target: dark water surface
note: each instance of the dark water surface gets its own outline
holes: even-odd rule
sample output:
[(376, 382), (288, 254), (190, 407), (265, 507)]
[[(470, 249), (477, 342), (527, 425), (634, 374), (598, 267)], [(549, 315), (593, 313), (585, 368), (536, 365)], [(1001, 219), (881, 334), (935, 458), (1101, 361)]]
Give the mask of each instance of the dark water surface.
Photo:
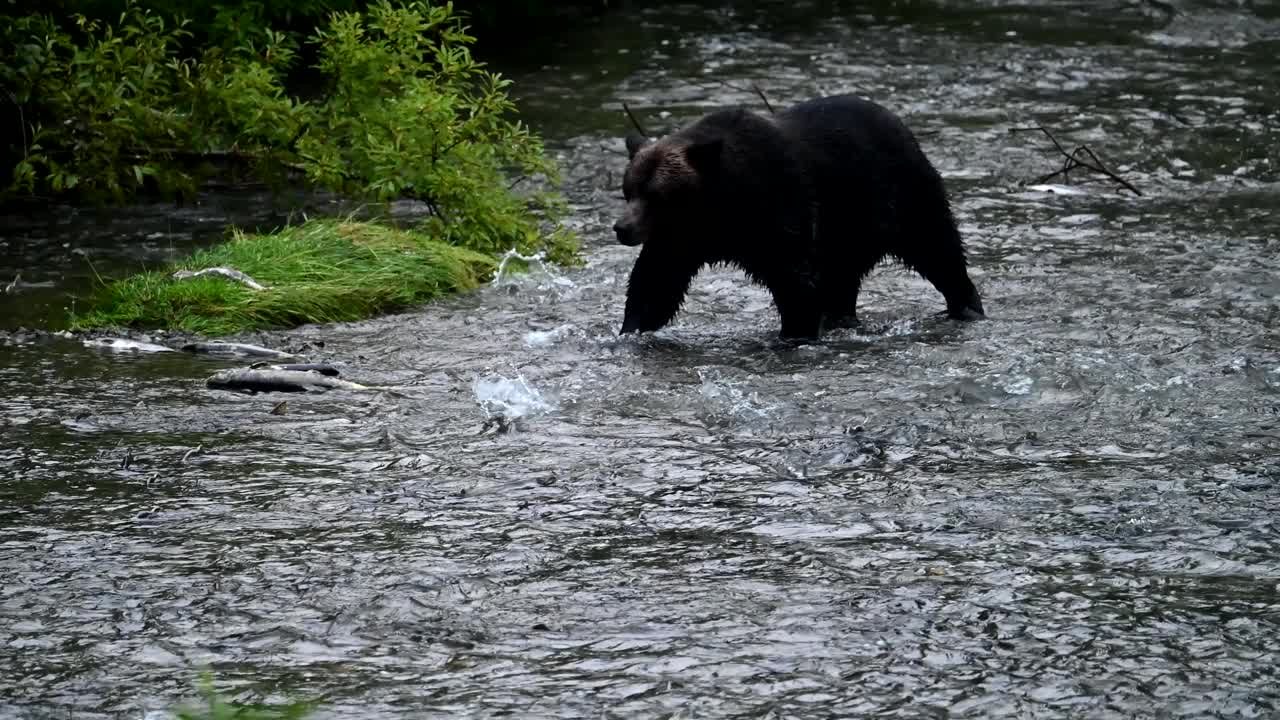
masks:
[[(1263, 718), (1280, 716), (1280, 18), (1280, 3), (1005, 2), (878, 2), (853, 12), (836, 3), (760, 3), (748, 12), (690, 5), (628, 10), (518, 53), (510, 62), (528, 118), (562, 156), (577, 224), (590, 244), (586, 269), (503, 279), (483, 291), (382, 320), (251, 337), (341, 363), (350, 379), (397, 390), (288, 397), (288, 414), (269, 414), (281, 397), (208, 392), (202, 380), (230, 362), (89, 348), (76, 341), (6, 335), (0, 360), (0, 717), (154, 717), (191, 692), (196, 669), (208, 667), (233, 698), (323, 697), (326, 717), (804, 718), (863, 717)], [(863, 328), (790, 350), (774, 342), (778, 322), (767, 295), (728, 270), (704, 273), (678, 323), (651, 338), (616, 338), (632, 251), (613, 245), (607, 229), (619, 207), (624, 99), (652, 128), (671, 128), (723, 103), (758, 103), (753, 82), (778, 106), (822, 93), (856, 89), (904, 114), (948, 180), (991, 321), (962, 327), (938, 318), (942, 299), (919, 278), (886, 266), (863, 287)], [(23, 282), (0, 305), (9, 326), (43, 323), (88, 276), (80, 250), (110, 272), (157, 263), (218, 236), (227, 222), (272, 224), (302, 206), (295, 200), (216, 196), (192, 208), (5, 219), (0, 281), (21, 270)], [(1086, 143), (1144, 193), (1140, 198), (1102, 182), (1023, 186), (1060, 165), (1045, 137), (1008, 130), (1040, 123), (1074, 146)]]

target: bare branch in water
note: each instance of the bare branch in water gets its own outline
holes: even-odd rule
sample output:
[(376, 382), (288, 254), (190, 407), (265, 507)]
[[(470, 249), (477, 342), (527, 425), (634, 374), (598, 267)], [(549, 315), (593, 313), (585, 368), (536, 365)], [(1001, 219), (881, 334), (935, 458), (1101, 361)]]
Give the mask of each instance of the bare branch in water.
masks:
[(651, 137), (644, 129), (635, 116), (631, 111), (626, 103), (622, 102), (622, 107), (629, 118), (640, 135), (646, 138)]
[(1035, 180), (1034, 184), (1042, 183), (1061, 175), (1065, 181), (1069, 181), (1069, 172), (1079, 167), (1104, 176), (1138, 196), (1143, 195), (1135, 186), (1107, 167), (1096, 153), (1086, 145), (1080, 145), (1069, 153), (1053, 134), (1047, 128), (1038, 126), (1009, 128), (1009, 132), (1042, 132), (1064, 158), (1063, 167)]
[(765, 106), (771, 114), (775, 114), (775, 110), (758, 84), (753, 83), (751, 87), (754, 92), (758, 95)]

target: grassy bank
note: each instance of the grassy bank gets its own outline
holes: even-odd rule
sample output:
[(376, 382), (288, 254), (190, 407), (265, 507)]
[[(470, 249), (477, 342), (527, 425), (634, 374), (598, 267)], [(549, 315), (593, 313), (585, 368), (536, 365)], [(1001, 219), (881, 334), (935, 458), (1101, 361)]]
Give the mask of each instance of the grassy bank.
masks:
[[(371, 223), (337, 220), (316, 220), (275, 233), (252, 235), (236, 232), (229, 242), (195, 253), (190, 258), (164, 270), (152, 271), (105, 284), (88, 301), (88, 308), (72, 316), (72, 328), (81, 330), (105, 328), (174, 329), (206, 335), (224, 335), (240, 331), (294, 327), (302, 324), (359, 320), (428, 301), (447, 294), (478, 287), (496, 267), (496, 260), (488, 255), (435, 241), (418, 232), (391, 228)], [(228, 278), (212, 276), (173, 280), (174, 270), (197, 270), (224, 266), (247, 274), (267, 289), (256, 290)]]

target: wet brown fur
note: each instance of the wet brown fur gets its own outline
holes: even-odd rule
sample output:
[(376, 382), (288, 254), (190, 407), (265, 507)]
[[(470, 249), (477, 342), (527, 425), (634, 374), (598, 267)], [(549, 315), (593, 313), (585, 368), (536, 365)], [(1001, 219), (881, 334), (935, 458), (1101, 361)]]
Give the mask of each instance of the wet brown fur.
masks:
[(631, 158), (622, 185), (627, 207), (614, 229), (622, 245), (642, 246), (629, 280), (622, 332), (646, 332), (664, 327), (677, 314), (692, 279), (705, 264), (733, 263), (771, 291), (782, 320), (783, 337), (814, 339), (826, 328), (853, 324), (861, 281), (883, 257), (892, 256), (923, 275), (945, 296), (949, 315), (960, 320), (983, 317), (982, 301), (967, 274), (965, 252), (939, 175), (922, 152), (908, 128), (886, 108), (852, 96), (837, 96), (805, 102), (769, 119), (741, 109), (714, 112), (687, 128), (652, 143), (633, 135), (626, 143)]
[(698, 174), (689, 163), (684, 153), (688, 144), (667, 140), (662, 140), (646, 146), (637, 152), (635, 159), (628, 169), (628, 173), (633, 175), (635, 183), (645, 191), (662, 193), (685, 188), (696, 187), (698, 183)]

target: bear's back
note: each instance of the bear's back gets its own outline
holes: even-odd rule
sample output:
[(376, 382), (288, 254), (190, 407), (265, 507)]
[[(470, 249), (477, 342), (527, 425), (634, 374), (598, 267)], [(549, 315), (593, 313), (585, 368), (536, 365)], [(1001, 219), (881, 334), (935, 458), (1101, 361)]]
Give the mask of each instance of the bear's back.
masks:
[(775, 118), (762, 116), (740, 108), (712, 112), (678, 133), (677, 144), (696, 144), (711, 141), (723, 144), (714, 173), (719, 178), (714, 191), (727, 196), (735, 202), (778, 201), (801, 201), (806, 194), (803, 189), (805, 183), (804, 162), (797, 154), (793, 142)]
[(818, 191), (816, 200), (823, 205), (843, 205), (871, 216), (904, 211), (922, 196), (935, 197), (940, 192), (940, 180), (909, 129), (895, 114), (877, 103), (852, 95), (841, 95), (814, 99), (793, 106), (778, 116), (779, 126), (803, 164), (805, 173)]

